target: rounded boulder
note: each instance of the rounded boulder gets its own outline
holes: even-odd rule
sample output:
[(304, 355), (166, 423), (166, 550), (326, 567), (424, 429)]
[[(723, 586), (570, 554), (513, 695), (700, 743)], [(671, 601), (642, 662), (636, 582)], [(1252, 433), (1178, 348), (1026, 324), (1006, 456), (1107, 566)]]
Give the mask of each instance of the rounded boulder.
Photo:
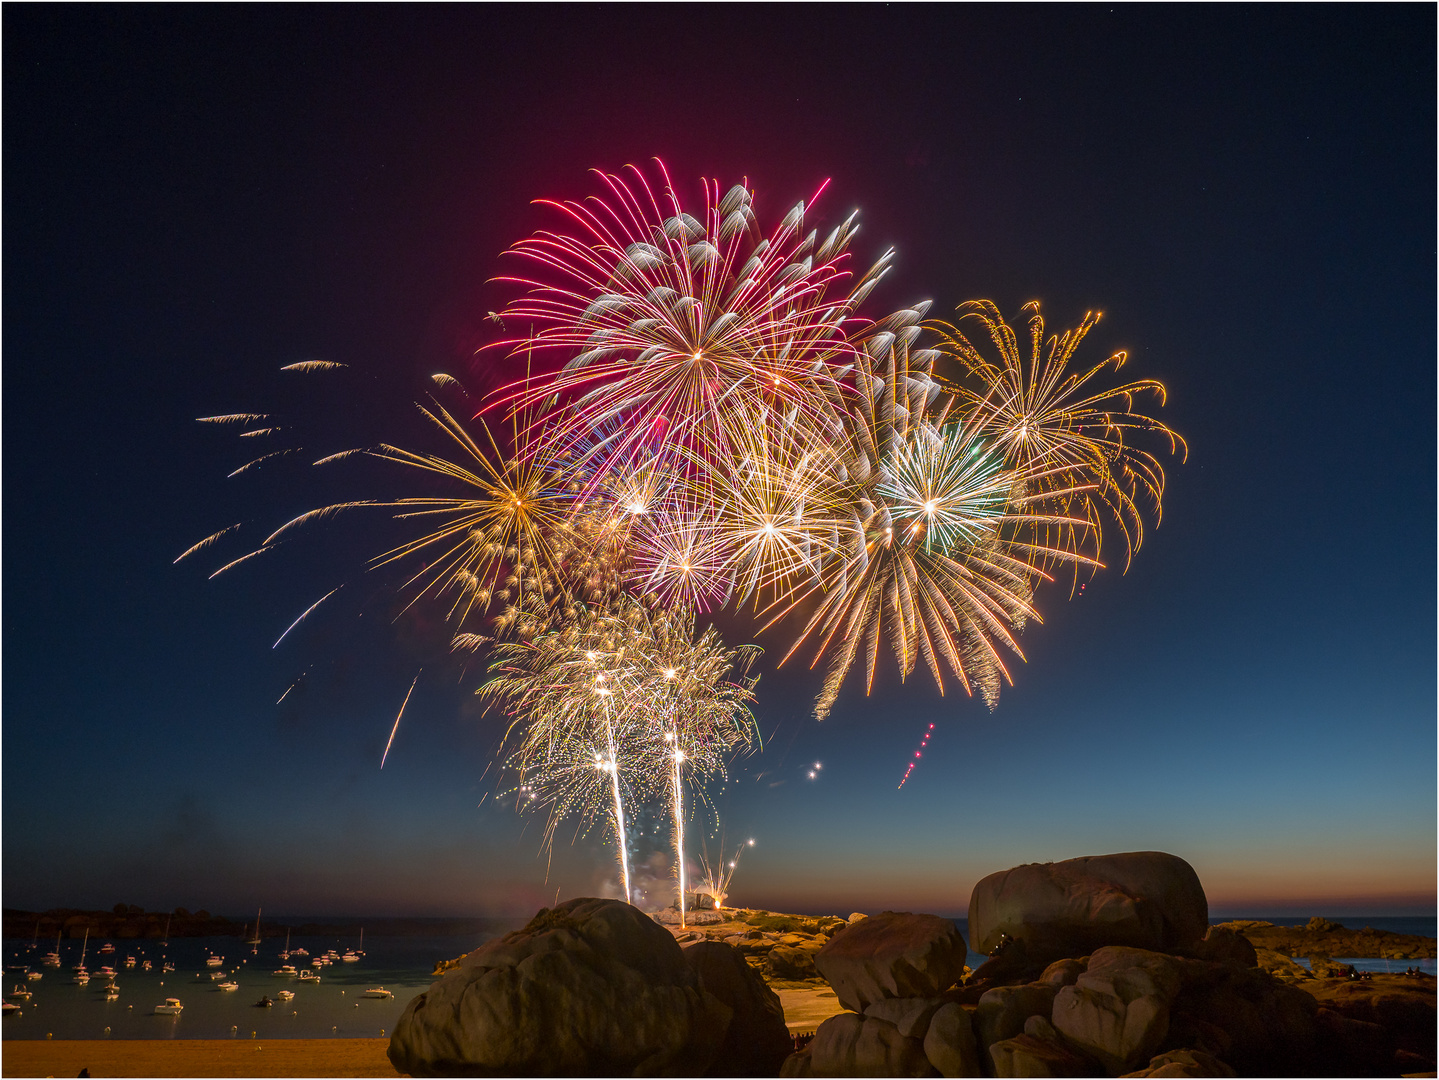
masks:
[(1128, 946), (1159, 951), (1181, 950), (1202, 941), (1208, 929), (1208, 903), (1196, 872), (1184, 859), (1162, 852), (1132, 852), (1021, 866), (987, 876), (974, 887), (968, 911), (968, 924), (972, 945), (977, 952), (991, 953), (1006, 937), (1022, 944), (1029, 961), (1042, 964), (1065, 957), (1083, 956), (1105, 946)]
[(580, 898), (542, 911), (524, 928), (475, 949), (409, 1004), (390, 1039), (389, 1059), (399, 1072), (417, 1076), (702, 1075), (713, 1065), (727, 1034), (734, 1010), (703, 989), (671, 934), (637, 909), (620, 901)]

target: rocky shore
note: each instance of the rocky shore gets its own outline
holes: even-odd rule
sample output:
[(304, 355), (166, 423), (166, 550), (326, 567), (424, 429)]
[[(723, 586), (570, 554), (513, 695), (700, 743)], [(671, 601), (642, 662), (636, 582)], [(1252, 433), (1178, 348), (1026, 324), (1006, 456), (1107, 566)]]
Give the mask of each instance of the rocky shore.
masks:
[(1335, 957), (1407, 960), (1436, 958), (1436, 939), (1413, 935), (1407, 935), (1365, 927), (1356, 931), (1316, 915), (1303, 927), (1284, 927), (1261, 921), (1239, 920), (1216, 924), (1241, 934), (1259, 950), (1268, 950), (1290, 957), (1320, 958), (1327, 959)]
[[(542, 911), (525, 927), (444, 966), (431, 989), (410, 1002), (389, 1043), (395, 1069), (413, 1075), (975, 1076), (1365, 1076), (1435, 1074), (1435, 981), (1433, 976), (1308, 972), (1274, 947), (1255, 948), (1249, 924), (1210, 926), (1203, 887), (1187, 862), (1160, 852), (1139, 852), (1017, 867), (982, 880), (970, 900), (969, 927), (976, 948), (991, 957), (974, 972), (965, 967), (966, 944), (950, 919), (897, 912), (812, 919), (757, 911), (706, 912), (699, 926), (664, 926), (623, 902), (580, 898)], [(780, 993), (834, 994), (811, 1038), (792, 1038)], [(1314, 923), (1296, 955), (1325, 940), (1351, 956), (1344, 928)]]

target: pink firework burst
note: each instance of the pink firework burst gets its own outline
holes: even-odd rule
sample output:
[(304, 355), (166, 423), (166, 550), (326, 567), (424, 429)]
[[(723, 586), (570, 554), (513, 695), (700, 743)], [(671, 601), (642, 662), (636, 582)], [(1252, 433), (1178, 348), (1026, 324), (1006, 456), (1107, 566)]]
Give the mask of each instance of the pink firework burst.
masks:
[(815, 200), (795, 205), (766, 236), (759, 230), (752, 191), (742, 182), (722, 193), (718, 181), (703, 181), (703, 204), (688, 213), (660, 161), (657, 185), (634, 165), (617, 175), (596, 171), (606, 193), (577, 201), (539, 200), (561, 214), (561, 225), (523, 239), (506, 252), (527, 262), (531, 274), (502, 277), (526, 290), (501, 313), (506, 326), (526, 328), (525, 334), (496, 344), (534, 357), (545, 370), (505, 387), (496, 398), (511, 410), (558, 402), (563, 418), (553, 435), (562, 443), (582, 441), (596, 426), (619, 422), (623, 434), (607, 446), (606, 462), (622, 466), (633, 457), (684, 450), (684, 467), (735, 456), (754, 417), (766, 409), (793, 416), (811, 431), (829, 433), (841, 420), (845, 381), (855, 357), (853, 334), (856, 308), (890, 266), (892, 251), (861, 275), (852, 272), (847, 248), (858, 227), (853, 213), (823, 238), (804, 221)]

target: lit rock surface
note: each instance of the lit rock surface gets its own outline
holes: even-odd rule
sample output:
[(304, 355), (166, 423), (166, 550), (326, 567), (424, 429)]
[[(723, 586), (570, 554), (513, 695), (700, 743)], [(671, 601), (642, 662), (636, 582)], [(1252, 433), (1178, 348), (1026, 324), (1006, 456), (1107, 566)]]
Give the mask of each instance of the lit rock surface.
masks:
[(637, 909), (619, 901), (584, 898), (541, 911), (529, 925), (475, 950), (407, 1006), (390, 1041), (389, 1058), (399, 1072), (416, 1076), (571, 1075), (702, 1075), (715, 1064), (734, 1010), (697, 985), (697, 979), (671, 934)]
[(989, 1049), (994, 1068), (994, 1075), (998, 1077), (1082, 1077), (1094, 1075), (1095, 1070), (1091, 1062), (1073, 1052), (1059, 1042), (1022, 1033), (1014, 1037), (995, 1043)]
[(1160, 852), (1134, 852), (1020, 866), (985, 877), (974, 887), (968, 911), (969, 932), (975, 952), (991, 953), (1006, 936), (1022, 944), (1030, 961), (1042, 964), (1060, 958), (1081, 956), (1107, 944), (1167, 951), (1195, 944), (1203, 938), (1208, 928), (1207, 899), (1192, 866), (1176, 856)]
[(809, 1046), (809, 1074), (818, 1077), (925, 1077), (938, 1075), (926, 1056), (922, 1040), (903, 1036), (894, 1024), (852, 1013), (842, 1013), (823, 1022)]
[(996, 1042), (1016, 1036), (1024, 1030), (1026, 1020), (1033, 1016), (1049, 1017), (1059, 988), (1052, 983), (1039, 982), (1014, 986), (998, 987), (985, 992), (979, 1001), (975, 1017), (975, 1031), (981, 1045), (988, 1046)]
[(1052, 1022), (1067, 1042), (1101, 1061), (1113, 1075), (1136, 1068), (1157, 1052), (1168, 1033), (1170, 1007), (1181, 987), (1181, 961), (1152, 951), (1125, 947), (1111, 947), (1095, 951), (1085, 972), (1070, 986), (1061, 987), (1053, 1001)]
[(935, 998), (888, 998), (876, 1002), (867, 1007), (864, 1013), (865, 1017), (882, 1020), (894, 1024), (901, 1034), (907, 1037), (923, 1038), (933, 1015), (945, 1001)]
[(1128, 1077), (1218, 1078), (1231, 1078), (1237, 1076), (1234, 1070), (1211, 1054), (1197, 1050), (1182, 1049), (1155, 1056), (1145, 1069), (1121, 1075)]
[(846, 1008), (860, 1013), (873, 1002), (886, 998), (936, 997), (963, 977), (966, 947), (953, 921), (932, 915), (885, 912), (852, 923), (835, 934), (815, 956), (815, 965)]
[(975, 1039), (970, 1012), (957, 1003), (950, 1002), (940, 1007), (931, 1018), (923, 1042), (924, 1051), (932, 1066), (944, 1077), (977, 1077), (983, 1075), (979, 1054), (980, 1050)]

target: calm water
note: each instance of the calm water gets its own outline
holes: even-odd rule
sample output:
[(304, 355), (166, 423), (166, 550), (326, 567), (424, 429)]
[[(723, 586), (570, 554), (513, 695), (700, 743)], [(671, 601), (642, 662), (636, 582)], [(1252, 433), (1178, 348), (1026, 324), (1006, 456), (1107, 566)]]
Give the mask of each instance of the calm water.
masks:
[[(17, 985), (25, 985), (34, 996), (3, 1021), (4, 1039), (87, 1039), (387, 1037), (411, 998), (430, 987), (435, 962), (460, 956), (502, 932), (498, 929), (461, 935), (367, 937), (365, 956), (355, 963), (336, 962), (320, 969), (319, 983), (274, 976), (284, 940), (267, 939), (256, 952), (233, 937), (176, 939), (164, 947), (154, 941), (115, 941), (116, 953), (98, 955), (99, 940), (85, 955), (93, 979), (85, 987), (73, 983), (73, 967), (80, 960), (81, 941), (61, 942), (62, 968), (41, 967), (40, 960), (55, 944), (5, 943), (3, 981), (6, 1000)], [(1435, 917), (1331, 917), (1353, 930), (1364, 927), (1435, 937)], [(342, 954), (357, 943), (353, 938), (294, 937), (290, 944), (312, 954), (289, 959), (299, 969), (331, 948)], [(1358, 970), (1400, 971), (1414, 962), (1431, 975), (1437, 968), (1433, 959), (1420, 961), (1352, 960)], [(120, 997), (107, 1002), (93, 973), (106, 964), (116, 969)], [(168, 997), (178, 997), (186, 1007), (179, 1016), (157, 1015), (152, 1011)], [(240, 985), (236, 992), (219, 991), (210, 974), (218, 969)], [(365, 989), (381, 986), (395, 993), (392, 999), (363, 998)], [(204, 959), (213, 953), (225, 959), (222, 969), (207, 968)], [(1279, 925), (1303, 925), (1308, 918), (1267, 918)], [(44, 973), (39, 981), (27, 981), (20, 970), (27, 967)], [(276, 996), (281, 988), (294, 991), (294, 1000), (281, 1003)], [(253, 1004), (264, 995), (276, 1001), (272, 1008), (258, 1008)], [(970, 951), (967, 961), (974, 968), (986, 958)], [(966, 918), (954, 920), (968, 942)], [(138, 966), (127, 970), (122, 963), (133, 954)], [(166, 959), (177, 967), (174, 972), (160, 972)], [(154, 967), (147, 973), (138, 964), (148, 958)]]
[[(357, 944), (356, 938), (293, 937), (290, 948), (305, 947), (312, 955), (279, 959), (284, 939), (266, 939), (257, 952), (234, 937), (175, 939), (163, 948), (158, 941), (114, 941), (116, 953), (101, 956), (95, 951), (102, 942), (92, 939), (85, 960), (93, 978), (85, 987), (72, 982), (83, 943), (66, 940), (61, 945), (62, 968), (42, 967), (41, 958), (55, 947), (54, 939), (35, 946), (7, 942), (4, 947), (4, 994), (23, 1008), (3, 1019), (3, 1037), (9, 1039), (93, 1039), (378, 1037), (390, 1034), (409, 1000), (430, 986), (436, 961), (458, 957), (498, 934), (479, 932), (460, 936), (366, 937), (364, 958), (352, 963), (336, 962), (319, 970), (319, 983), (272, 975), (285, 962), (302, 969), (315, 956), (332, 949), (342, 954)], [(115, 967), (119, 998), (108, 1002), (101, 993), (104, 981), (93, 976), (101, 965)], [(154, 1014), (154, 1007), (169, 997), (180, 998), (185, 1008), (178, 1016)], [(210, 973), (218, 970), (240, 985), (236, 992), (219, 991)], [(373, 986), (392, 990), (394, 998), (364, 998), (362, 993)], [(33, 991), (28, 1004), (10, 996), (18, 984)], [(222, 968), (207, 968), (205, 958), (213, 952), (226, 960)], [(26, 981), (22, 966), (43, 972), (41, 980)], [(295, 992), (292, 1001), (282, 1002), (275, 995), (284, 988)], [(272, 1008), (254, 1007), (263, 995), (275, 1000)], [(133, 970), (122, 966), (129, 954), (138, 960)], [(160, 969), (167, 958), (177, 969), (163, 974)], [(146, 973), (139, 965), (148, 958), (154, 969)]]

